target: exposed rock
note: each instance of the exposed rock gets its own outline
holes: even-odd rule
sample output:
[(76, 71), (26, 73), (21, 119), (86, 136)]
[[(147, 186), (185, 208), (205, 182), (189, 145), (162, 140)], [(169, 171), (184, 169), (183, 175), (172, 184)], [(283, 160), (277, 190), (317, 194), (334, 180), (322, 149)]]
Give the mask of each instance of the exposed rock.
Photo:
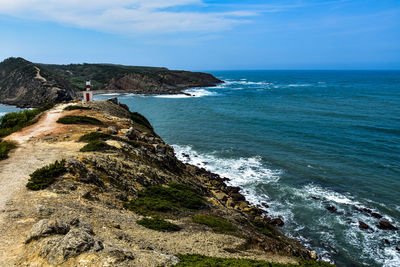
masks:
[(280, 226), (280, 227), (284, 225), (284, 221), (280, 218), (275, 218), (271, 220), (271, 224), (273, 225)]
[(379, 219), (381, 219), (383, 216), (377, 213), (373, 212), (370, 213), (372, 217)]
[(9, 58), (0, 63), (0, 103), (14, 105), (21, 107), (39, 107), (49, 103), (57, 103), (74, 99), (78, 96), (76, 89), (72, 85), (56, 74), (49, 72), (41, 66), (25, 60), (21, 58)]
[(394, 226), (389, 222), (385, 220), (381, 220), (377, 226), (379, 229), (384, 230), (398, 230), (398, 228)]
[(70, 229), (69, 225), (62, 221), (55, 219), (43, 219), (36, 223), (32, 228), (30, 232), (29, 236), (26, 241), (26, 243), (28, 243), (34, 240), (40, 239), (40, 238), (48, 236), (55, 234), (64, 234), (68, 233)]
[(103, 181), (94, 173), (93, 172), (88, 170), (86, 166), (81, 162), (77, 160), (73, 159), (67, 161), (66, 167), (71, 174), (75, 175), (78, 180), (85, 183), (89, 183), (94, 184), (98, 186), (103, 187), (104, 185)]
[(396, 249), (399, 254), (400, 252), (400, 247), (396, 246), (395, 249)]
[(331, 205), (328, 205), (325, 207), (328, 211), (333, 212), (337, 212), (337, 208), (335, 206)]
[(71, 257), (74, 257), (78, 255), (91, 249), (97, 242), (96, 249), (100, 251), (103, 247), (100, 241), (96, 240), (87, 232), (83, 230), (77, 229), (72, 229), (68, 234), (63, 237), (50, 251), (47, 257), (49, 264), (59, 264)]
[(118, 131), (115, 126), (110, 126), (107, 128), (107, 132), (112, 135), (119, 133), (118, 132)]
[(361, 221), (359, 221), (359, 228), (363, 230), (367, 230), (371, 228), (365, 223)]
[(233, 200), (238, 201), (244, 201), (245, 199), (245, 198), (242, 194), (238, 193), (233, 193), (229, 195), (231, 196)]
[(311, 259), (312, 258), (313, 259), (317, 259), (318, 257), (316, 252), (314, 251), (309, 251)]

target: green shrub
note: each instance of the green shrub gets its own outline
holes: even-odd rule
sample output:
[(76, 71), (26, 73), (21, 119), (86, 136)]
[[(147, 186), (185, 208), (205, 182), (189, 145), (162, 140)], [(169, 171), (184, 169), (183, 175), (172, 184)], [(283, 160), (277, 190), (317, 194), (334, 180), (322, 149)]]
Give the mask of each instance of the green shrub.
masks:
[(254, 220), (250, 222), (255, 226), (255, 227), (258, 231), (267, 236), (274, 238), (278, 237), (276, 233), (276, 231), (274, 227), (273, 226), (261, 221), (258, 221)]
[(67, 124), (85, 124), (98, 125), (102, 125), (103, 123), (99, 120), (95, 118), (86, 116), (80, 116), (68, 115), (70, 116), (66, 116), (57, 120), (58, 123)]
[(113, 148), (114, 147), (110, 146), (103, 141), (99, 140), (95, 140), (90, 142), (79, 150), (82, 152), (88, 152), (99, 151), (103, 151), (113, 149)]
[(176, 256), (180, 259), (180, 263), (173, 266), (182, 267), (204, 267), (202, 266), (217, 267), (307, 267), (331, 267), (335, 266), (325, 262), (317, 261), (300, 261), (299, 265), (291, 264), (287, 264), (273, 263), (264, 261), (248, 259), (239, 258), (224, 258), (210, 257), (197, 254), (189, 254), (185, 255), (179, 254)]
[(64, 108), (65, 111), (78, 110), (92, 110), (90, 109), (92, 108), (83, 106), (77, 105), (71, 105)]
[(0, 139), (0, 160), (3, 160), (8, 158), (8, 154), (11, 150), (16, 148), (16, 144), (12, 142), (2, 141)]
[(137, 223), (147, 228), (154, 230), (166, 232), (170, 232), (179, 231), (181, 228), (177, 225), (164, 220), (159, 218), (144, 218), (142, 219), (137, 221)]
[(231, 223), (221, 218), (216, 217), (207, 215), (199, 214), (198, 215), (194, 215), (192, 218), (193, 222), (201, 224), (206, 225), (213, 229), (213, 231), (220, 233), (232, 233), (238, 230), (237, 229), (232, 223)]
[(111, 135), (99, 132), (93, 132), (86, 134), (80, 137), (79, 141), (85, 142), (89, 142), (99, 140), (105, 140), (112, 139), (112, 137)]
[(49, 103), (40, 108), (29, 110), (25, 110), (17, 112), (8, 113), (0, 118), (0, 137), (3, 137), (12, 134), (12, 133), (20, 130), (25, 127), (30, 126), (38, 121), (34, 118), (41, 113), (52, 108), (55, 104)]
[(138, 198), (124, 203), (124, 207), (130, 210), (143, 215), (155, 214), (155, 212), (164, 212), (184, 210), (197, 210), (205, 207), (205, 203), (203, 197), (197, 193), (193, 187), (187, 185), (176, 183), (170, 183), (168, 187), (158, 186), (151, 186), (138, 193)]
[(40, 190), (46, 188), (52, 184), (56, 179), (58, 177), (66, 172), (65, 161), (66, 160), (62, 160), (60, 161), (56, 161), (53, 163), (49, 165), (42, 168), (38, 169), (31, 174), (30, 173), (30, 178), (27, 184), (27, 188), (31, 190)]
[(131, 112), (131, 119), (132, 121), (141, 125), (151, 130), (153, 130), (153, 128), (150, 123), (144, 116), (137, 112)]

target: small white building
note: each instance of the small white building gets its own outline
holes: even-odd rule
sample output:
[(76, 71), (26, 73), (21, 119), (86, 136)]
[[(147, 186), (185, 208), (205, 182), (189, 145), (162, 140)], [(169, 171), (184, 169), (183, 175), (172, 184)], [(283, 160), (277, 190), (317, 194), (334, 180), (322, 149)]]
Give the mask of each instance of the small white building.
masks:
[(83, 103), (87, 103), (88, 102), (93, 101), (93, 94), (91, 90), (91, 83), (92, 82), (88, 81), (86, 83), (86, 91), (83, 92)]

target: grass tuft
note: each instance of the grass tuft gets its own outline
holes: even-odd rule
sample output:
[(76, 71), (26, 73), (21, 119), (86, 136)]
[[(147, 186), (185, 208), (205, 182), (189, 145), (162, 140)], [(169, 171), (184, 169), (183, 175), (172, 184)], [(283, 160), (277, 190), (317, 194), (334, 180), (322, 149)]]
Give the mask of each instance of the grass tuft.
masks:
[(80, 149), (80, 152), (87, 152), (100, 151), (104, 151), (108, 150), (113, 149), (113, 147), (108, 145), (108, 144), (101, 140), (93, 140), (95, 141), (91, 141), (86, 145)]
[(78, 116), (70, 115), (61, 118), (57, 120), (58, 123), (67, 124), (85, 124), (98, 125), (102, 125), (103, 123), (99, 120), (95, 118), (86, 116)]
[(31, 174), (30, 173), (30, 178), (26, 186), (28, 189), (33, 190), (39, 190), (44, 189), (53, 184), (57, 177), (58, 177), (66, 172), (65, 161), (66, 160), (62, 160), (60, 161), (56, 161), (53, 163), (49, 165), (42, 168), (38, 169)]
[(230, 267), (307, 267), (334, 267), (334, 265), (325, 262), (317, 261), (300, 261), (298, 265), (292, 264), (285, 264), (269, 262), (258, 260), (247, 259), (239, 258), (226, 258), (210, 257), (197, 254), (185, 254), (187, 255), (178, 254), (177, 256), (181, 262), (173, 266), (180, 267), (200, 267), (207, 266)]
[(159, 218), (144, 218), (142, 219), (137, 221), (137, 223), (147, 228), (158, 231), (167, 232), (172, 232), (179, 231), (181, 228), (177, 225), (164, 220)]
[(215, 232), (229, 234), (237, 231), (237, 228), (231, 223), (221, 218), (216, 217), (207, 215), (199, 214), (192, 216), (192, 218), (193, 222), (205, 225), (210, 227)]
[(205, 203), (203, 197), (199, 194), (196, 191), (193, 187), (187, 185), (176, 183), (170, 183), (168, 187), (158, 186), (150, 186), (138, 194), (138, 198), (132, 200), (123, 204), (125, 208), (137, 213), (144, 215), (149, 215), (156, 214), (156, 212), (167, 212), (183, 210), (198, 210), (205, 207)]
[(137, 112), (131, 112), (131, 119), (132, 121), (141, 125), (151, 130), (153, 130), (153, 128), (150, 123), (144, 116)]
[(15, 143), (6, 141), (1, 141), (0, 139), (0, 160), (3, 160), (8, 158), (8, 154), (11, 150), (16, 148), (17, 147)]
[(71, 105), (64, 108), (65, 111), (78, 110), (92, 110), (90, 109), (92, 108), (83, 106), (77, 105)]

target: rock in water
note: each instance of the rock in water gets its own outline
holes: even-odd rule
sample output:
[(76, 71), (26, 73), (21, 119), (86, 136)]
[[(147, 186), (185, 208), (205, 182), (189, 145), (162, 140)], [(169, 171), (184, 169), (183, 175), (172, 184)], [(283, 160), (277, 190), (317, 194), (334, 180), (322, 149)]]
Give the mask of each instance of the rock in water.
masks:
[(379, 229), (386, 230), (398, 230), (398, 228), (394, 226), (389, 222), (384, 220), (381, 220), (377, 226)]
[(359, 228), (363, 230), (367, 230), (371, 228), (365, 223), (361, 221), (359, 221)]

